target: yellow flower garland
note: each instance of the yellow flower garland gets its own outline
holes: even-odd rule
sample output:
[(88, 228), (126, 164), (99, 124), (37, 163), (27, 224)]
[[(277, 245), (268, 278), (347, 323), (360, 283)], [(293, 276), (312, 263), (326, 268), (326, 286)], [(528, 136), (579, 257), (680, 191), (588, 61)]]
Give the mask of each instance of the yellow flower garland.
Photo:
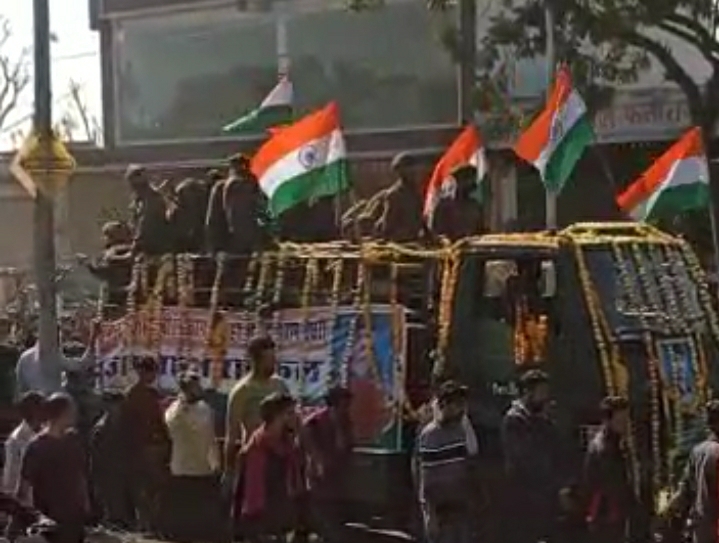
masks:
[(224, 361), (227, 350), (227, 346), (229, 338), (226, 329), (226, 324), (220, 312), (219, 304), (220, 302), (220, 292), (222, 281), (227, 263), (227, 255), (224, 253), (219, 253), (216, 258), (216, 264), (215, 277), (213, 283), (210, 300), (210, 313), (207, 328), (206, 348), (208, 352), (211, 363), (210, 374), (211, 386), (216, 389), (219, 385), (224, 371)]
[[(317, 287), (318, 275), (318, 262), (317, 258), (312, 257), (305, 262), (304, 278), (302, 290), (301, 305), (302, 317), (301, 334), (306, 335), (310, 313), (310, 307)], [(304, 355), (300, 361), (299, 374), (299, 397), (304, 399), (306, 391), (305, 382), (305, 377), (307, 361)]]
[[(331, 328), (332, 334), (336, 330), (339, 320), (340, 291), (342, 283), (344, 267), (344, 260), (338, 258), (331, 262), (332, 272), (332, 283), (330, 295), (330, 300), (331, 310), (333, 317)], [(339, 366), (337, 369), (337, 378), (340, 384), (345, 387), (348, 385), (349, 377), (348, 369), (341, 356), (337, 363)]]
[(440, 288), (440, 299), (438, 317), (438, 339), (436, 352), (437, 356), (436, 365), (434, 371), (437, 376), (445, 376), (447, 371), (446, 362), (455, 296), (461, 262), (460, 255), (456, 248), (451, 248), (444, 256), (442, 263), (442, 278)]
[(180, 320), (178, 329), (179, 339), (179, 358), (185, 364), (189, 363), (190, 345), (189, 315), (189, 307), (192, 297), (192, 292), (190, 282), (193, 271), (192, 266), (192, 260), (188, 254), (178, 255), (178, 271), (177, 275), (179, 316)]

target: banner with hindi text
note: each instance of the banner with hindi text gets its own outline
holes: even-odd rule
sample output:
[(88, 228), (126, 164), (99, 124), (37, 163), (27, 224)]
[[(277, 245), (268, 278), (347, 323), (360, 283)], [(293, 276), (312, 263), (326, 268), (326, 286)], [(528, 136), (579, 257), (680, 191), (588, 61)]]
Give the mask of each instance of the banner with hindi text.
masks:
[[(258, 324), (277, 344), (278, 373), (285, 381), (291, 393), (307, 408), (320, 405), (330, 383), (344, 382), (353, 393), (352, 416), (358, 445), (394, 451), (400, 446), (400, 407), (404, 392), (406, 325), (404, 308), (393, 310), (386, 306), (372, 306), (369, 312), (343, 307), (336, 309), (325, 307), (280, 310)], [(177, 374), (192, 366), (201, 372), (205, 385), (213, 395), (225, 398), (234, 385), (249, 369), (245, 350), (247, 343), (258, 331), (254, 314), (239, 312), (223, 312), (221, 316), (226, 334), (226, 354), (217, 379), (213, 379), (212, 352), (208, 346), (210, 323), (208, 310), (167, 307), (156, 313), (137, 312), (132, 326), (129, 316), (103, 324), (98, 349), (101, 373), (98, 384), (105, 390), (125, 389), (133, 382), (132, 357), (154, 357), (160, 364), (159, 389), (171, 394), (177, 390)]]

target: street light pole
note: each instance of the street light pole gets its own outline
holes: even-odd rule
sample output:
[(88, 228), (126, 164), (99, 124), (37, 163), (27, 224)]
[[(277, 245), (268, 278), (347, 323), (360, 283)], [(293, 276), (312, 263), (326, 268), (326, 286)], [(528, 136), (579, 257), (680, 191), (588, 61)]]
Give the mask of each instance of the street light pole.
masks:
[[(50, 193), (37, 189), (34, 208), (34, 268), (39, 307), (38, 335), (39, 347), (39, 360), (47, 390), (58, 390), (61, 385), (61, 371), (59, 355), (56, 288), (55, 282), (56, 266), (54, 220), (54, 202)], [(49, 0), (33, 0), (34, 30), (34, 101), (35, 107), (33, 121), (34, 134), (38, 139), (40, 145), (49, 148), (54, 137), (52, 129), (51, 59), (50, 54), (51, 35), (50, 30)], [(47, 170), (53, 167), (48, 163)]]

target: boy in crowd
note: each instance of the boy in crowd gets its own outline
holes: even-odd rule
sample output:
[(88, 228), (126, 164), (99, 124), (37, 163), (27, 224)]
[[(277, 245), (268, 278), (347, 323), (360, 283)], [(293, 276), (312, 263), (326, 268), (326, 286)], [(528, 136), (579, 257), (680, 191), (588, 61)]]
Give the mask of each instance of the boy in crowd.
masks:
[(468, 449), (468, 442), (476, 442), (476, 436), (468, 437), (468, 433), (474, 431), (462, 422), (466, 414), (466, 387), (453, 382), (445, 382), (439, 389), (436, 400), (437, 412), (435, 418), (422, 429), (417, 441), (415, 470), (420, 501), (423, 512), (427, 537), (432, 543), (469, 543), (471, 536), (471, 509), (473, 482), (473, 463), (476, 458), (476, 450), (472, 455)]
[(19, 495), (22, 500), (33, 505), (42, 514), (57, 523), (56, 543), (78, 543), (84, 541), (84, 526), (91, 512), (87, 472), (87, 463), (80, 438), (74, 429), (76, 414), (74, 403), (67, 395), (59, 393), (51, 396), (46, 404), (47, 425), (29, 444), (22, 462), (21, 479)]
[(288, 394), (276, 393), (265, 398), (261, 403), (260, 411), (262, 423), (250, 438), (239, 457), (237, 470), (238, 476), (235, 495), (233, 514), (236, 524), (241, 523), (243, 532), (251, 543), (262, 543), (280, 540), (297, 526), (299, 500), (305, 490), (302, 469), (302, 456), (297, 437), (297, 417), (294, 400)]

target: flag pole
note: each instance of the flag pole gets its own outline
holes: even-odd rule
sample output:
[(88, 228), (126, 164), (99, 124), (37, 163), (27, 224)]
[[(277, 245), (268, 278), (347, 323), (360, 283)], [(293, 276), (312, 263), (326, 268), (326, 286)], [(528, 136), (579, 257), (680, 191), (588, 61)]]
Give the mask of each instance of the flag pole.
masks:
[[(552, 84), (555, 72), (556, 66), (555, 27), (555, 20), (552, 0), (544, 0), (545, 29), (546, 37), (546, 70), (547, 74), (546, 95), (547, 102), (549, 102), (552, 91)], [(545, 189), (545, 207), (546, 229), (552, 231), (557, 230), (557, 193), (551, 190)]]
[(277, 59), (278, 79), (281, 79), (289, 75), (291, 61), (289, 52), (288, 31), (289, 5), (287, 0), (280, 0), (275, 3), (276, 25), (276, 49)]

